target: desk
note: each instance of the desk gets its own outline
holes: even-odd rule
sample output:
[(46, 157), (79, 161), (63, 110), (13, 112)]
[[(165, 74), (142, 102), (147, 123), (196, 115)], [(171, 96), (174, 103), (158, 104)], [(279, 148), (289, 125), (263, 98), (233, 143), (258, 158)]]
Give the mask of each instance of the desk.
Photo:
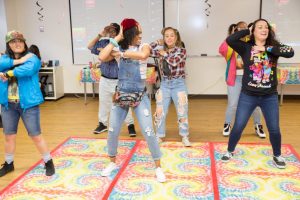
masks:
[(81, 71), (80, 69), (79, 77), (80, 83), (81, 81), (84, 85), (84, 103), (87, 104), (87, 99), (86, 84), (88, 83), (92, 83), (93, 99), (95, 96), (95, 91), (94, 89), (95, 83), (98, 83), (100, 79), (101, 75), (100, 69), (98, 68), (95, 69), (87, 67), (84, 67)]
[(280, 101), (280, 105), (284, 104), (283, 103), (283, 91), (284, 85), (293, 85), (300, 84), (300, 64), (278, 64), (277, 71), (277, 76), (278, 82), (280, 85), (280, 96), (281, 94)]

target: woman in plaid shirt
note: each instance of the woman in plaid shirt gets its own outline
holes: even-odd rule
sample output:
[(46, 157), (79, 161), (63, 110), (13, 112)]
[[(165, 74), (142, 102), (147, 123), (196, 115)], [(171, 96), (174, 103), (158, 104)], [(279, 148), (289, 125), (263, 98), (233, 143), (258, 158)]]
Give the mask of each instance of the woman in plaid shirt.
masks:
[(188, 95), (187, 88), (185, 82), (185, 71), (186, 53), (186, 49), (182, 47), (183, 44), (180, 38), (179, 32), (175, 29), (171, 27), (167, 27), (162, 30), (163, 40), (159, 40), (155, 42), (151, 43), (152, 50), (151, 53), (153, 57), (158, 57), (160, 60), (160, 68), (162, 75), (161, 85), (159, 89), (156, 94), (156, 103), (157, 105), (155, 115), (155, 121), (157, 129), (157, 137), (159, 142), (162, 142), (162, 138), (165, 137), (166, 126), (165, 122), (171, 100), (173, 100), (177, 113), (178, 120), (179, 126), (179, 133), (182, 137), (182, 141), (184, 146), (191, 146), (191, 144), (188, 137), (189, 133), (188, 116)]

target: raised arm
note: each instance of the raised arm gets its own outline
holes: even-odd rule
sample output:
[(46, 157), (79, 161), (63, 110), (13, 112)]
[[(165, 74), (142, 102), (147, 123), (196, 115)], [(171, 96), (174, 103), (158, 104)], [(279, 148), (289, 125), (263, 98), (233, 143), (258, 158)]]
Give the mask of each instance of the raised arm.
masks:
[(274, 55), (274, 56), (281, 57), (290, 58), (294, 56), (294, 51), (292, 47), (285, 45), (281, 43), (280, 42), (279, 46), (270, 46), (266, 47), (266, 51)]
[(151, 49), (149, 45), (148, 44), (144, 44), (141, 49), (141, 51), (135, 52), (137, 51), (132, 51), (128, 50), (126, 51), (122, 54), (120, 55), (123, 56), (125, 58), (129, 58), (135, 60), (143, 60), (147, 59), (150, 55), (150, 51)]
[(245, 29), (245, 30), (238, 31), (234, 33), (227, 37), (226, 41), (229, 46), (240, 55), (242, 55), (244, 53), (245, 49), (244, 47), (247, 43), (241, 40), (241, 39), (250, 34), (250, 30), (249, 29)]

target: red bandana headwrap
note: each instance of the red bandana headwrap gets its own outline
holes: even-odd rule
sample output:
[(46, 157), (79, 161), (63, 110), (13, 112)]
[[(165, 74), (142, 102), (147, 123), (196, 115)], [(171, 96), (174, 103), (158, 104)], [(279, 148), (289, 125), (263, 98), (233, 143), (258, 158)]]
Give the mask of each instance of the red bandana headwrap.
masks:
[(138, 22), (134, 19), (130, 18), (125, 18), (121, 23), (122, 28), (123, 26), (123, 31), (125, 31), (135, 26), (138, 26)]

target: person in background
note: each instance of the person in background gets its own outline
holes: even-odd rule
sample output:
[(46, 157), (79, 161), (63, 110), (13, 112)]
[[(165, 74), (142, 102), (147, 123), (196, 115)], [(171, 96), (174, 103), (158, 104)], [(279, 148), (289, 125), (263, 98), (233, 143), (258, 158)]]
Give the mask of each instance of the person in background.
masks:
[[(187, 88), (185, 82), (185, 71), (186, 53), (186, 49), (182, 47), (182, 41), (180, 40), (180, 36), (177, 30), (171, 27), (167, 27), (162, 30), (163, 41), (159, 40), (150, 44), (152, 49), (151, 56), (160, 58), (160, 64), (162, 73), (162, 77), (160, 89), (156, 92), (156, 103), (155, 122), (157, 129), (157, 138), (160, 144), (162, 142), (162, 138), (166, 137), (166, 118), (171, 100), (173, 100), (177, 113), (178, 122), (179, 126), (179, 135), (182, 136), (182, 141), (183, 145), (187, 147), (191, 146), (191, 144), (188, 137), (189, 133), (188, 114), (188, 95)], [(163, 45), (163, 49), (158, 46)]]
[(46, 172), (45, 172), (47, 176), (52, 176), (55, 172), (53, 161), (44, 139), (41, 134), (40, 121), (40, 110), (39, 105), (44, 102), (39, 85), (39, 78), (38, 74), (41, 66), (41, 61), (34, 55), (28, 53), (28, 48), (22, 33), (15, 31), (9, 31), (6, 36), (6, 50), (5, 55), (1, 56), (0, 61), (0, 103), (2, 107), (2, 114), (3, 130), (5, 138), (4, 142), (5, 150), (5, 161), (0, 170), (0, 177), (14, 170), (14, 155), (16, 147), (16, 137), (19, 119), (21, 118), (29, 135), (39, 151), (42, 155), (43, 160), (45, 164)]
[(166, 178), (161, 168), (160, 161), (162, 154), (153, 128), (151, 110), (151, 103), (145, 91), (146, 83), (145, 85), (147, 65), (147, 60), (150, 55), (150, 45), (141, 43), (142, 35), (142, 30), (140, 25), (136, 20), (127, 18), (122, 21), (121, 25), (122, 27), (120, 33), (115, 38), (111, 38), (109, 44), (100, 53), (98, 58), (102, 61), (108, 61), (116, 57), (120, 57), (118, 77), (119, 79), (116, 94), (114, 98), (115, 100), (110, 116), (108, 138), (108, 154), (110, 158), (110, 162), (106, 168), (101, 173), (102, 176), (109, 176), (113, 170), (117, 169), (116, 158), (120, 128), (130, 107), (132, 107), (136, 115), (144, 137), (145, 138), (156, 167), (155, 171), (157, 180), (159, 182), (165, 182)]
[(28, 51), (36, 55), (38, 58), (39, 59), (41, 60), (41, 57), (39, 48), (35, 45), (34, 44), (32, 45), (28, 48)]
[[(227, 162), (233, 157), (233, 153), (252, 112), (258, 106), (260, 107), (265, 118), (269, 133), (273, 152), (273, 161), (276, 167), (282, 169), (286, 167), (286, 163), (284, 158), (281, 154), (281, 134), (279, 126), (279, 111), (277, 85), (277, 63), (280, 56), (287, 58), (294, 56), (294, 50), (289, 46), (279, 43), (275, 38), (275, 34), (267, 20), (263, 19), (258, 19), (253, 24), (251, 31), (248, 29), (240, 30), (229, 36), (226, 40), (227, 44), (242, 57), (244, 65), (244, 72), (242, 82), (242, 89), (238, 104), (234, 125), (229, 138), (227, 151), (221, 158), (222, 161)], [(248, 42), (240, 40), (251, 33), (250, 39)]]
[[(226, 111), (225, 116), (225, 121), (223, 131), (223, 136), (229, 136), (231, 129), (231, 123), (236, 111), (237, 106), (242, 86), (242, 79), (244, 70), (243, 69), (243, 62), (241, 56), (239, 55), (224, 41), (219, 48), (219, 53), (224, 57), (227, 62), (227, 66), (225, 75), (226, 77), (228, 102)], [(266, 134), (264, 133), (262, 124), (261, 123), (261, 111), (259, 107), (256, 107), (252, 115), (254, 120), (256, 134), (261, 138), (265, 138)], [(228, 36), (236, 32), (237, 31), (247, 29), (247, 23), (241, 21), (236, 24), (230, 25), (228, 32)], [(247, 41), (247, 36), (241, 39), (244, 41)]]
[[(118, 63), (116, 59), (114, 59), (107, 62), (100, 62), (101, 76), (102, 76), (99, 83), (99, 110), (98, 115), (99, 123), (93, 133), (98, 134), (102, 132), (107, 131), (108, 120), (112, 105), (112, 98), (116, 88), (118, 80)], [(118, 34), (120, 30), (120, 26), (116, 23), (112, 23), (103, 29), (101, 33), (96, 36), (88, 45), (88, 49), (90, 49), (92, 54), (99, 55), (99, 51), (109, 44), (109, 38), (113, 38)], [(128, 127), (129, 137), (136, 137), (136, 133), (134, 125), (134, 120), (132, 114), (132, 110), (130, 109), (125, 120)]]

